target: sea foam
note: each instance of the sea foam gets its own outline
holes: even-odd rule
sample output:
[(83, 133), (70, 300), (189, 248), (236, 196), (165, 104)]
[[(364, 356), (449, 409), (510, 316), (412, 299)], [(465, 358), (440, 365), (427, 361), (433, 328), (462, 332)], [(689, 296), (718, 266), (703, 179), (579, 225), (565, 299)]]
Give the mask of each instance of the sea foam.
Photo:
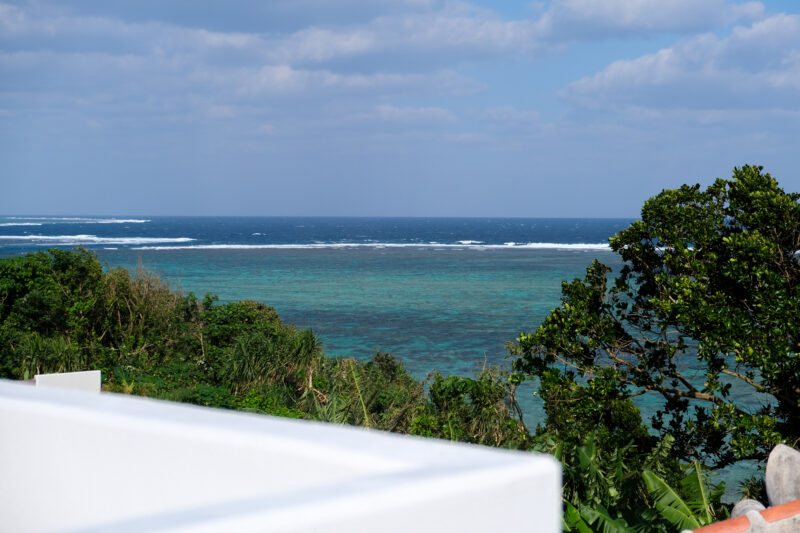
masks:
[(133, 223), (147, 223), (152, 221), (149, 219), (131, 219), (109, 218), (72, 217), (71, 217), (4, 217), (9, 220), (34, 220), (42, 222), (30, 223), (12, 223), (0, 224), (0, 226), (21, 225), (36, 225), (62, 223), (84, 223), (89, 224), (93, 223), (100, 224)]
[(609, 245), (605, 243), (515, 243), (493, 244), (464, 244), (460, 243), (446, 244), (436, 242), (422, 243), (399, 243), (381, 242), (359, 243), (321, 243), (299, 244), (200, 244), (181, 246), (139, 246), (134, 249), (147, 250), (176, 250), (183, 249), (206, 250), (231, 250), (284, 249), (336, 249), (359, 248), (426, 248), (449, 249), (538, 249), (609, 250)]
[(38, 222), (13, 222), (9, 223), (0, 223), (0, 226), (4, 227), (13, 226), (40, 226), (44, 223)]
[(89, 221), (89, 223), (107, 224), (124, 223), (133, 223), (137, 224), (150, 222), (150, 219), (97, 219), (93, 221)]
[(55, 236), (47, 235), (0, 235), (0, 240), (26, 241), (30, 244), (49, 244), (72, 245), (94, 244), (123, 245), (141, 245), (163, 243), (182, 243), (194, 241), (196, 239), (183, 237), (177, 238), (143, 237), (100, 237), (93, 235), (59, 235)]

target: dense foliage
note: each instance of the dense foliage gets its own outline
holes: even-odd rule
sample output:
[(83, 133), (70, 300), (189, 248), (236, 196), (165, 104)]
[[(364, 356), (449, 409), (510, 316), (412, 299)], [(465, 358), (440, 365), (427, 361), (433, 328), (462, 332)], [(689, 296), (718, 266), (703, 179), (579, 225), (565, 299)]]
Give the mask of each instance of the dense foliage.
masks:
[[(609, 240), (624, 264), (619, 273), (595, 260), (584, 278), (563, 283), (562, 302), (533, 334), (522, 334), (510, 348), (515, 360), (513, 381), (536, 379), (547, 417), (536, 433), (550, 438), (566, 469), (565, 497), (569, 526), (578, 530), (593, 522), (614, 531), (631, 525), (654, 529), (648, 507), (663, 511), (659, 517), (680, 528), (726, 515), (719, 503), (720, 487), (699, 488), (707, 481), (702, 464), (717, 468), (746, 459), (764, 460), (777, 442), (798, 443), (800, 434), (800, 195), (786, 193), (759, 166), (734, 169), (732, 180), (718, 180), (704, 191), (699, 185), (664, 191), (643, 204), (641, 219)], [(643, 424), (632, 398), (639, 396), (658, 406), (648, 426)], [(689, 502), (704, 498), (693, 518), (687, 518), (678, 488), (668, 492), (664, 487), (682, 487)], [(680, 463), (696, 465), (683, 482)], [(595, 471), (602, 473), (602, 482), (592, 480)], [(649, 472), (643, 478), (628, 472)]]
[[(697, 186), (665, 191), (644, 203), (641, 219), (611, 239), (611, 245), (626, 264), (613, 280), (610, 268), (597, 262), (588, 268), (586, 278), (563, 284), (562, 307), (555, 309), (534, 334), (523, 335), (518, 339), (516, 369), (525, 374), (558, 382), (556, 387), (574, 386), (576, 377), (589, 378), (579, 386), (590, 388), (597, 377), (617, 385), (606, 388), (614, 399), (643, 393), (660, 395), (663, 404), (652, 421), (653, 428), (676, 438), (675, 452), (683, 459), (704, 461), (719, 467), (744, 458), (764, 458), (776, 443), (800, 439), (800, 218), (800, 194), (786, 194), (759, 166), (736, 169), (732, 180), (718, 180), (704, 192)], [(740, 399), (747, 394), (762, 401), (745, 406)], [(552, 365), (560, 361), (567, 370), (556, 375)]]

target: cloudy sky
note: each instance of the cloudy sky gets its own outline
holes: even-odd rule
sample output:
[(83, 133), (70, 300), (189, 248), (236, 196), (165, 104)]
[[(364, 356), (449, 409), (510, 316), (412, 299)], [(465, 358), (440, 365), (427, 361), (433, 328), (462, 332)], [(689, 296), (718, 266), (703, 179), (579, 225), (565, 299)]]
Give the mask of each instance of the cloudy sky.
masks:
[(788, 190), (800, 191), (800, 4), (794, 0), (751, 2), (724, 0), (552, 0), (548, 2), (401, 0), (246, 0), (234, 2), (189, 0), (30, 0), (0, 4), (0, 214), (203, 215), (596, 216), (636, 216), (643, 200), (665, 188), (729, 176), (734, 165), (761, 164)]

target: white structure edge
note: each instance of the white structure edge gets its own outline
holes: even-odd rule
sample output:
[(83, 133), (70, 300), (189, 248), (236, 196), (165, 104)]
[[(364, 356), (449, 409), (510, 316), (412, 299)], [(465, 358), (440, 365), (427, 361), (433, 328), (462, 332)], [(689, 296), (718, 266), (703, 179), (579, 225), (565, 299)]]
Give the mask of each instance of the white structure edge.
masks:
[(108, 393), (96, 394), (38, 387), (0, 380), (0, 515), (4, 530), (19, 532), (167, 532), (171, 533), (344, 531), (351, 532), (440, 531), (480, 532), (498, 530), (556, 532), (561, 530), (560, 465), (549, 456), (431, 440), (348, 427), (198, 407)]

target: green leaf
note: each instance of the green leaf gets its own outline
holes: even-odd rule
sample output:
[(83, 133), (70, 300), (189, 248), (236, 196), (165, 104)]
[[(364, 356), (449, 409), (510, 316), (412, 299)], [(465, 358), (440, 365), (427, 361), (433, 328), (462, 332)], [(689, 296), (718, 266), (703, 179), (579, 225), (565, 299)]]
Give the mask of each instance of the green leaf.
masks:
[(708, 487), (700, 465), (697, 461), (694, 461), (692, 470), (689, 473), (681, 482), (681, 486), (684, 492), (687, 496), (687, 504), (695, 515), (699, 517), (699, 521), (704, 525), (713, 522), (713, 516), (711, 512), (711, 506), (708, 494)]
[(566, 531), (571, 531), (576, 530), (580, 533), (594, 533), (593, 531), (586, 522), (578, 509), (569, 502), (565, 502), (565, 509), (562, 521), (562, 528)]
[(677, 492), (662, 479), (648, 469), (642, 472), (648, 491), (654, 499), (656, 507), (664, 518), (679, 529), (696, 529), (703, 525), (697, 519), (690, 508)]
[(592, 526), (596, 523), (602, 533), (630, 533), (634, 531), (623, 519), (612, 517), (608, 510), (603, 505), (599, 504), (594, 508), (583, 508), (581, 513)]

